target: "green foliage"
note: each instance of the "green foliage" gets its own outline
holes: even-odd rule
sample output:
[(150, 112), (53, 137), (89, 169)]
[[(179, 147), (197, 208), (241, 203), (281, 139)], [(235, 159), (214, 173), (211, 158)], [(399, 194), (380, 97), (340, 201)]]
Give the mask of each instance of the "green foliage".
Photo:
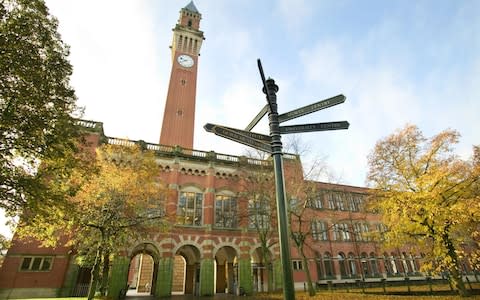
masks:
[(59, 240), (65, 241), (74, 246), (77, 253), (77, 262), (85, 266), (93, 266), (93, 277), (94, 288), (99, 279), (99, 268), (103, 264), (102, 287), (104, 292), (108, 275), (111, 255), (128, 247), (129, 243), (143, 237), (148, 234), (150, 229), (155, 226), (157, 230), (165, 225), (164, 220), (164, 201), (166, 197), (166, 189), (159, 180), (158, 173), (158, 167), (153, 151), (144, 151), (138, 146), (129, 147), (109, 145), (105, 145), (97, 149), (95, 165), (97, 171), (91, 173), (88, 181), (83, 183), (77, 193), (66, 201), (66, 205), (62, 207), (54, 207), (44, 214), (31, 215), (24, 219), (22, 225), (16, 232), (22, 237), (33, 237), (47, 245), (53, 245)]
[(478, 240), (474, 238), (478, 235), (480, 216), (480, 200), (478, 191), (479, 173), (478, 164), (460, 159), (454, 154), (452, 147), (459, 140), (459, 134), (451, 130), (447, 130), (429, 139), (425, 138), (416, 126), (408, 126), (377, 143), (369, 158), (370, 169), (368, 179), (375, 189), (374, 195), (370, 203), (372, 207), (383, 215), (383, 221), (388, 228), (383, 237), (387, 247), (410, 247), (412, 251), (425, 253), (423, 269), (429, 272), (449, 271), (454, 284), (463, 293), (464, 289), (461, 279), (461, 263), (469, 257), (479, 254)]
[(79, 128), (75, 124), (74, 115), (81, 113), (75, 103), (76, 99), (74, 91), (69, 85), (69, 79), (73, 69), (67, 59), (69, 49), (62, 41), (57, 31), (57, 20), (48, 14), (48, 10), (42, 0), (1, 0), (0, 5), (0, 183), (0, 208), (4, 208), (11, 217), (28, 208), (36, 213), (62, 202), (66, 194), (74, 194), (78, 186), (71, 181), (73, 169), (80, 164), (77, 148), (80, 134)]

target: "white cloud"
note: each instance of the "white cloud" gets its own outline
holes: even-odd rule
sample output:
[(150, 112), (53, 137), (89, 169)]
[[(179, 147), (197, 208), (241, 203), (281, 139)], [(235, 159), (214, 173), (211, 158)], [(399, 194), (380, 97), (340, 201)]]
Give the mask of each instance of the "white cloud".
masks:
[[(160, 76), (159, 50), (156, 46), (156, 38), (152, 16), (144, 2), (136, 1), (107, 1), (71, 2), (50, 0), (46, 3), (51, 9), (51, 13), (61, 19), (59, 30), (65, 42), (71, 46), (70, 60), (75, 67), (71, 82), (77, 92), (78, 104), (85, 107), (85, 118), (103, 121), (107, 135), (157, 141), (164, 98), (162, 93), (167, 81)], [(145, 132), (144, 128), (152, 128), (151, 132)], [(166, 63), (161, 66), (167, 68)]]
[(278, 5), (277, 9), (282, 17), (282, 20), (288, 29), (293, 31), (299, 28), (303, 22), (311, 16), (313, 11), (312, 8), (312, 4), (305, 0), (279, 0), (277, 5)]

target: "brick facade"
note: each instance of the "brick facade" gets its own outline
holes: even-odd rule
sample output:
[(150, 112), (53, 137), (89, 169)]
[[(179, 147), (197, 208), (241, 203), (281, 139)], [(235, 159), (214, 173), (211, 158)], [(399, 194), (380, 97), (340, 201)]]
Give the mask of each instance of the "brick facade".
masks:
[[(198, 60), (203, 34), (199, 29), (201, 16), (191, 2), (181, 11), (179, 21), (175, 28), (172, 46), (172, 69), (160, 140), (160, 144), (137, 143), (156, 153), (160, 179), (168, 185), (169, 193), (165, 209), (172, 226), (169, 231), (154, 231), (144, 240), (133, 245), (121, 254), (117, 254), (112, 262), (109, 296), (116, 299), (127, 285), (139, 291), (162, 296), (178, 293), (209, 295), (216, 293), (231, 293), (263, 291), (281, 288), (282, 276), (277, 235), (268, 237), (270, 262), (264, 261), (260, 251), (262, 244), (257, 232), (250, 227), (249, 200), (244, 192), (250, 174), (272, 169), (271, 160), (261, 160), (216, 153), (193, 150), (193, 131)], [(342, 185), (314, 182), (318, 194), (306, 214), (308, 220), (318, 222), (317, 235), (308, 237), (306, 254), (312, 278), (317, 282), (354, 280), (375, 277), (394, 279), (398, 276), (417, 275), (418, 257), (411, 258), (400, 250), (384, 254), (376, 243), (354, 232), (357, 227), (371, 232), (380, 228), (380, 216), (363, 212), (362, 204), (369, 189)], [(80, 269), (76, 264), (70, 247), (40, 248), (37, 241), (21, 241), (15, 238), (0, 271), (0, 298), (38, 296), (78, 296), (85, 292), (85, 286), (89, 279), (88, 270)], [(91, 151), (103, 143), (130, 146), (133, 142), (104, 136), (102, 122), (79, 121), (79, 125), (86, 129), (86, 140), (92, 145)], [(300, 158), (294, 155), (283, 155), (287, 190), (296, 184), (292, 179), (302, 173)], [(294, 280), (297, 287), (303, 288), (305, 277), (303, 262), (296, 248), (292, 247), (291, 252)], [(234, 203), (236, 215), (226, 218), (223, 225), (218, 223), (216, 211), (220, 196)], [(202, 205), (191, 210), (192, 215), (180, 215), (179, 200), (189, 196), (195, 197)], [(186, 67), (178, 64), (178, 56), (188, 54), (193, 60), (193, 65)], [(314, 226), (307, 221), (305, 226)]]

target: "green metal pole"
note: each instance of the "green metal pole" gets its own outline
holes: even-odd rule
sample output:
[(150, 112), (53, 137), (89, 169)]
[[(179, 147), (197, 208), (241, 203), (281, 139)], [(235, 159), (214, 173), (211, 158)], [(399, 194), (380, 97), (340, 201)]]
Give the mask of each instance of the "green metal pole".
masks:
[(266, 91), (263, 92), (266, 93), (270, 108), (269, 116), (270, 135), (272, 139), (271, 145), (272, 147), (272, 154), (274, 165), (275, 178), (277, 213), (279, 237), (280, 249), (283, 272), (283, 276), (284, 300), (295, 300), (295, 295), (291, 263), (289, 240), (288, 217), (286, 204), (285, 187), (283, 169), (283, 158), (281, 138), (279, 129), (278, 112), (276, 98), (276, 94), (278, 88), (273, 79), (268, 79), (266, 82)]

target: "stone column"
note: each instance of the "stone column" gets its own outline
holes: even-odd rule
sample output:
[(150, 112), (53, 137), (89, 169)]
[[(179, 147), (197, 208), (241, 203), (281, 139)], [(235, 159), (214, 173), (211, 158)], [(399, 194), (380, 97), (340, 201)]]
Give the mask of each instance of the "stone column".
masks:
[(130, 258), (126, 256), (116, 256), (113, 260), (111, 270), (111, 274), (108, 286), (108, 297), (114, 299), (120, 299), (122, 291), (126, 293), (128, 275), (129, 271)]
[(273, 267), (274, 279), (274, 290), (279, 290), (283, 288), (283, 275), (282, 270), (283, 270), (281, 262), (281, 260), (277, 259), (273, 261), (272, 260)]
[(238, 278), (240, 293), (243, 290), (244, 293), (248, 295), (252, 295), (253, 291), (253, 286), (252, 267), (250, 257), (244, 257), (240, 259), (239, 259), (238, 263), (239, 273), (239, 280)]
[(199, 292), (200, 296), (213, 296), (214, 294), (214, 262), (213, 258), (203, 258), (200, 265), (200, 287)]
[(158, 268), (156, 285), (155, 286), (155, 291), (154, 295), (157, 297), (165, 297), (170, 296), (172, 291), (172, 287), (173, 269), (174, 261), (172, 257), (162, 257), (159, 261)]

